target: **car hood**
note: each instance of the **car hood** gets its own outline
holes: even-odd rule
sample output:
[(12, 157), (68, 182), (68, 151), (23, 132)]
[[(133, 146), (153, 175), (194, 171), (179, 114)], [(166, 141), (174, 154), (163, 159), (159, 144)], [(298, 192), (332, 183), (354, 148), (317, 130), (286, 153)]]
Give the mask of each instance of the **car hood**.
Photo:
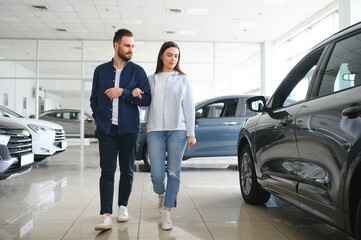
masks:
[(12, 121), (8, 118), (0, 116), (0, 129), (24, 129), (24, 127), (20, 124)]
[(64, 128), (60, 125), (49, 121), (41, 120), (26, 118), (18, 118), (13, 116), (9, 116), (8, 118), (15, 122), (19, 123), (26, 126), (29, 124), (40, 125), (47, 127), (49, 127), (55, 129), (62, 129)]

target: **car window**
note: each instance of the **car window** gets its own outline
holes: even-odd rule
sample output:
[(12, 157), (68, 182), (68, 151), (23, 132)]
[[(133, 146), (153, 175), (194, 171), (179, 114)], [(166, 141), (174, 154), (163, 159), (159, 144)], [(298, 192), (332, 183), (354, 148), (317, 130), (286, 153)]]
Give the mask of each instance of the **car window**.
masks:
[(277, 92), (272, 102), (272, 108), (275, 109), (284, 107), (292, 105), (303, 101), (306, 99), (310, 84), (313, 77), (319, 60), (324, 49), (324, 48), (318, 50), (306, 58), (302, 60), (300, 64), (296, 66), (283, 82), (280, 86), (280, 88)]
[(62, 118), (62, 114), (61, 113), (51, 112), (52, 113), (47, 113), (43, 116), (46, 116), (56, 118)]
[(220, 102), (215, 102), (217, 103), (212, 103), (205, 106), (204, 107), (197, 110), (200, 114), (201, 118), (218, 118), (221, 116), (222, 110), (224, 106), (224, 103)]
[(231, 99), (224, 101), (224, 105), (221, 113), (221, 117), (234, 117), (236, 113), (238, 101), (238, 97), (237, 99)]
[(300, 102), (306, 99), (306, 97), (309, 85), (311, 81), (316, 65), (313, 65), (311, 69), (306, 73), (292, 90), (291, 92), (286, 99), (282, 106), (285, 107), (293, 104), (297, 102)]
[(228, 99), (211, 103), (197, 110), (197, 111), (201, 117), (202, 118), (214, 118), (227, 117), (231, 117), (235, 116), (237, 108), (238, 100), (238, 98), (234, 99)]
[(78, 112), (63, 112), (62, 117), (63, 119), (70, 120), (75, 120), (79, 119), (79, 115)]
[(70, 112), (65, 112), (62, 114), (62, 118), (65, 119), (70, 119), (71, 117), (70, 116)]
[(24, 117), (19, 114), (9, 109), (2, 106), (0, 106), (0, 110), (3, 114), (4, 115), (10, 115), (18, 118), (22, 118)]
[(360, 55), (361, 43), (361, 34), (359, 34), (354, 36), (336, 43), (326, 68), (320, 87), (319, 91), (318, 96), (322, 96), (334, 93), (349, 88), (356, 86), (361, 85), (361, 59)]

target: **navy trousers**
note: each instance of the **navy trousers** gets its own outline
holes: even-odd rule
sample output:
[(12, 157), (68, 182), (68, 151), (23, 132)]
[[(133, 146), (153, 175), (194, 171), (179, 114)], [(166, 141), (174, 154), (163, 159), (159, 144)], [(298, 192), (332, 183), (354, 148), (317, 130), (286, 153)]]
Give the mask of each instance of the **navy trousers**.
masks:
[(100, 214), (108, 213), (112, 214), (113, 210), (112, 208), (113, 204), (115, 174), (118, 164), (119, 166), (120, 174), (118, 190), (118, 206), (122, 205), (127, 207), (129, 197), (132, 190), (134, 164), (136, 151), (137, 141), (139, 133), (123, 134), (118, 135), (118, 126), (112, 125), (110, 134), (108, 135), (99, 130), (98, 131), (100, 161), (101, 175), (99, 183), (100, 191), (100, 202), (101, 206), (100, 210)]

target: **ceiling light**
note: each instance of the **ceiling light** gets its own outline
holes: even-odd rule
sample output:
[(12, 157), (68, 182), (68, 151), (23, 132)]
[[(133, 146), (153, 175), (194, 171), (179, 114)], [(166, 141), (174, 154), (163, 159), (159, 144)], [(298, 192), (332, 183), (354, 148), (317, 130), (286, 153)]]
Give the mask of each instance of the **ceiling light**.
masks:
[(182, 9), (168, 8), (170, 9), (166, 9), (166, 12), (169, 14), (182, 14), (183, 13), (183, 9)]
[(40, 10), (48, 10), (46, 6), (42, 5), (32, 5), (33, 8)]
[(56, 31), (63, 32), (67, 32), (67, 30), (66, 29), (62, 29), (58, 28), (60, 29), (56, 29)]
[(166, 30), (168, 31), (164, 31), (165, 34), (176, 34), (176, 31), (172, 31)]

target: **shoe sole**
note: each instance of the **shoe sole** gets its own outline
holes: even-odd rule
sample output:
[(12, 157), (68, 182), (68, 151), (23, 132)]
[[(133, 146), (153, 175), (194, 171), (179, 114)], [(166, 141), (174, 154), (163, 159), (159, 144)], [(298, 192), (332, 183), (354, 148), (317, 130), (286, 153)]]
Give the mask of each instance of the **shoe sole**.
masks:
[(95, 231), (101, 231), (108, 230), (112, 229), (111, 225), (110, 227), (95, 227)]
[(128, 218), (117, 217), (117, 222), (126, 222), (130, 219), (127, 217)]
[(164, 226), (160, 227), (163, 229), (161, 230), (167, 230), (165, 231), (170, 230), (172, 229), (172, 226), (168, 227), (162, 227)]

